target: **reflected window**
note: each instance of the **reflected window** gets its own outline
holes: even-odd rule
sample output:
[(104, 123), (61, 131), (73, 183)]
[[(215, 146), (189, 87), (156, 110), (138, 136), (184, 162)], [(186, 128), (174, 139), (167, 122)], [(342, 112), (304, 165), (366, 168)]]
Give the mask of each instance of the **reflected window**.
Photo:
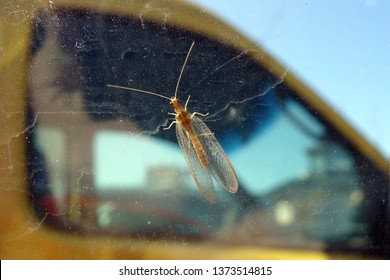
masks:
[(182, 170), (187, 168), (183, 157), (174, 142), (162, 141), (156, 138), (152, 138), (141, 135), (133, 136), (126, 132), (114, 131), (101, 131), (96, 134), (94, 138), (93, 153), (94, 157), (93, 166), (93, 170), (95, 171), (94, 182), (95, 187), (99, 190), (109, 189), (113, 187), (118, 188), (144, 188), (147, 186), (154, 186), (158, 189), (175, 188), (179, 187), (184, 184), (183, 180), (188, 173)]

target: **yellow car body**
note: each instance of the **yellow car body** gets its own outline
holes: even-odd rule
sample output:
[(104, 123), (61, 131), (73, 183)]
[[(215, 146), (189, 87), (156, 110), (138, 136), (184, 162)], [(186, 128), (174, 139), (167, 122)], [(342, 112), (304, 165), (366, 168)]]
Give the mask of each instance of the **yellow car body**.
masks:
[[(331, 124), (335, 130), (348, 140), (350, 146), (368, 159), (381, 175), (383, 184), (376, 186), (388, 195), (389, 165), (384, 157), (294, 75), (286, 72), (284, 68), (256, 44), (221, 21), (197, 7), (182, 1), (114, 1), (95, 0), (89, 1), (63, 0), (53, 1), (2, 1), (0, 13), (0, 56), (0, 125), (1, 129), (0, 156), (0, 259), (337, 259), (384, 258), (389, 252), (389, 223), (388, 196), (384, 198), (383, 223), (375, 228), (379, 237), (383, 239), (384, 249), (382, 253), (341, 250), (326, 251), (322, 248), (278, 246), (274, 244), (241, 244), (217, 243), (207, 239), (198, 241), (154, 238), (149, 236), (141, 237), (73, 232), (48, 226), (45, 218), (37, 217), (31, 204), (28, 187), (29, 182), (27, 162), (27, 132), (35, 123), (26, 124), (27, 112), (27, 86), (31, 40), (34, 20), (38, 12), (59, 9), (76, 9), (117, 15), (123, 17), (137, 17), (142, 16), (144, 20), (177, 26), (208, 38), (225, 43), (238, 50), (253, 50), (252, 59), (275, 74), (284, 77), (283, 83), (291, 88), (297, 96)], [(41, 120), (38, 114), (37, 121)]]

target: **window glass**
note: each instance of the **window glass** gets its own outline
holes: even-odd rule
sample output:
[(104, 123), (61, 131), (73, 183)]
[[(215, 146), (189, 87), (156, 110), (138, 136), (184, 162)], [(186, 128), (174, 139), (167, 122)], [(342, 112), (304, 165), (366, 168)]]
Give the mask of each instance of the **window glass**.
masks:
[[(79, 232), (160, 238), (204, 239), (229, 244), (241, 244), (322, 248), (333, 243), (358, 247), (367, 243), (367, 222), (364, 213), (364, 193), (354, 158), (339, 137), (297, 100), (283, 83), (283, 77), (277, 77), (268, 69), (254, 61), (249, 50), (244, 52), (233, 49), (227, 45), (178, 28), (129, 18), (62, 10), (37, 15), (29, 69), (29, 116), (37, 121), (29, 136), (29, 166), (32, 200), (38, 215), (52, 217), (46, 221), (59, 228)], [(160, 93), (168, 98), (173, 95), (180, 72), (192, 41), (196, 43), (189, 59), (180, 85), (178, 97), (183, 103), (191, 95), (187, 110), (209, 115), (201, 117), (220, 142), (235, 168), (240, 187), (236, 194), (228, 193), (215, 182), (217, 202), (211, 205), (198, 190), (177, 143), (174, 127), (164, 130), (173, 121), (172, 110), (168, 100), (139, 92), (110, 88), (105, 85), (112, 84)]]

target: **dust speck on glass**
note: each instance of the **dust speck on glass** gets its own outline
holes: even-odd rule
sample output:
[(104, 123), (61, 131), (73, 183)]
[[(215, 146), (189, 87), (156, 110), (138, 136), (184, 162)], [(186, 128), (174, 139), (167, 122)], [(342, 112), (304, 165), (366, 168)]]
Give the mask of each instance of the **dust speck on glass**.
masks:
[[(207, 239), (222, 243), (298, 247), (322, 247), (336, 244), (348, 247), (359, 247), (367, 243), (367, 220), (364, 202), (365, 194), (354, 157), (338, 136), (302, 104), (284, 83), (283, 76), (277, 76), (253, 59), (250, 50), (236, 50), (226, 44), (181, 28), (138, 19), (71, 10), (54, 10), (38, 14), (35, 20), (29, 67), (28, 102), (28, 123), (36, 122), (29, 132), (28, 150), (31, 202), (38, 216), (46, 217), (46, 223), (60, 229), (86, 233), (159, 238)], [(174, 93), (178, 76), (192, 41), (196, 42), (181, 81), (178, 98), (184, 100), (191, 94), (188, 111), (209, 114), (201, 118), (213, 132), (227, 153), (237, 173), (240, 189), (234, 195), (217, 188), (217, 203), (211, 204), (199, 193), (192, 179), (178, 146), (174, 129), (163, 130), (172, 120), (170, 103), (154, 96), (105, 87), (108, 83), (160, 93), (170, 98)]]

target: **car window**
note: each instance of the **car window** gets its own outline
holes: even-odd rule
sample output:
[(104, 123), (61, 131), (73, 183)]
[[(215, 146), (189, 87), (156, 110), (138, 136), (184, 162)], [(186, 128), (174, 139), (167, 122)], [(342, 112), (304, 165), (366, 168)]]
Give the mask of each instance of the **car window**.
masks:
[[(278, 76), (254, 60), (250, 50), (240, 51), (226, 44), (176, 27), (130, 18), (68, 10), (59, 10), (49, 13), (41, 12), (36, 19), (28, 73), (28, 122), (32, 124), (28, 140), (28, 169), (30, 181), (31, 202), (37, 213), (48, 224), (62, 230), (95, 234), (183, 240), (207, 240), (228, 244), (240, 244), (308, 248), (324, 248), (332, 244), (353, 248), (363, 248), (370, 240), (364, 183), (357, 161), (349, 146), (327, 123), (322, 120), (283, 83), (284, 75)], [(173, 96), (178, 78), (189, 48), (194, 40), (195, 44), (190, 56), (180, 85), (178, 97), (183, 103), (191, 95), (187, 110), (208, 115), (201, 118), (220, 142), (231, 161), (237, 174), (239, 185), (237, 193), (228, 193), (216, 183), (217, 200), (215, 204), (209, 203), (199, 191), (191, 175), (177, 141), (174, 128), (163, 130), (173, 121), (172, 110), (168, 100), (139, 92), (108, 88), (107, 83), (159, 93), (169, 98)]]

